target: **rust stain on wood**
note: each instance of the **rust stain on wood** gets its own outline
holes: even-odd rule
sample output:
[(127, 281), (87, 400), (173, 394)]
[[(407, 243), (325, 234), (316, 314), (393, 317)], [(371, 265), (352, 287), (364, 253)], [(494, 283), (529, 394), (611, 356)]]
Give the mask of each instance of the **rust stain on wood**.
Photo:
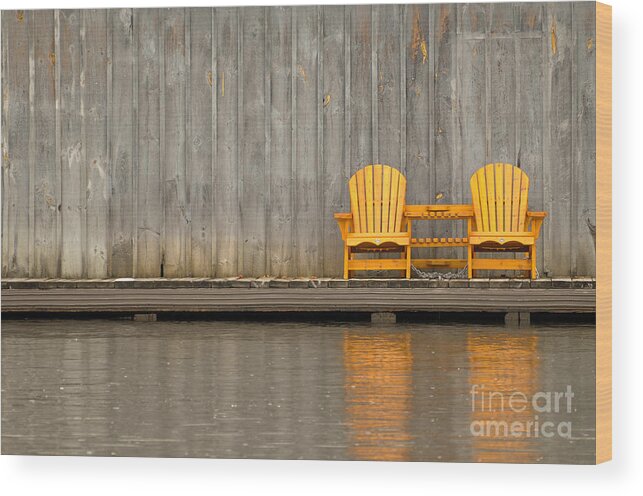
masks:
[(416, 9), (413, 25), (412, 32), (411, 52), (413, 61), (416, 61), (419, 53), (422, 52), (422, 64), (426, 63), (428, 56), (427, 46), (424, 34), (422, 31), (420, 23), (420, 13), (418, 9)]
[(55, 52), (50, 52), (48, 57), (51, 65), (54, 66), (55, 66), (56, 62), (56, 56)]
[(440, 9), (440, 19), (439, 40), (443, 40), (448, 30), (449, 26), (449, 5), (442, 5)]
[(557, 40), (556, 27), (556, 23), (554, 19), (551, 30), (551, 47), (553, 55), (557, 54)]
[(22, 10), (18, 10), (16, 13), (16, 17), (19, 22), (23, 22), (24, 18), (24, 11)]
[(304, 82), (307, 82), (307, 75), (305, 69), (302, 65), (298, 64), (298, 71), (301, 77), (303, 78)]
[(530, 29), (530, 30), (534, 30), (536, 24), (537, 16), (535, 13), (532, 13), (529, 17), (528, 21), (528, 25)]

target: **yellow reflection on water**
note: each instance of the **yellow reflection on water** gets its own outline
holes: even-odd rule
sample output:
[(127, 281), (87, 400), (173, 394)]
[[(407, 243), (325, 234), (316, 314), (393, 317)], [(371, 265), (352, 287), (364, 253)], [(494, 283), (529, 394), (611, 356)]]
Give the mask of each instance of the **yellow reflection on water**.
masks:
[[(521, 428), (528, 428), (534, 420), (536, 414), (530, 401), (523, 402), (521, 393), (530, 400), (536, 392), (539, 357), (537, 353), (538, 337), (503, 333), (489, 335), (477, 332), (470, 332), (467, 337), (468, 358), (470, 369), (471, 420), (477, 433), (484, 432), (484, 434), (473, 436), (473, 449), (475, 462), (496, 462), (529, 463), (538, 461), (539, 454), (534, 445), (533, 432), (516, 435), (504, 429), (504, 425), (515, 426), (517, 431)], [(513, 393), (515, 402), (509, 403)]]
[(346, 331), (343, 338), (343, 352), (346, 377), (345, 384), (346, 415), (351, 437), (350, 458), (366, 460), (381, 460), (402, 461), (408, 459), (411, 437), (408, 432), (412, 394), (412, 364), (411, 337), (410, 333), (363, 333)]

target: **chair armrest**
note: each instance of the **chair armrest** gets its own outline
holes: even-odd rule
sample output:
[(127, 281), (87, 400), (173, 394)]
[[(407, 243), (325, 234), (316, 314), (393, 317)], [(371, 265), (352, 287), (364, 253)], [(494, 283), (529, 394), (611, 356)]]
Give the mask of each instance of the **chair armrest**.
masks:
[(342, 238), (345, 242), (347, 235), (350, 231), (353, 222), (353, 218), (352, 213), (335, 213), (334, 216), (338, 223)]
[(548, 214), (546, 212), (528, 211), (527, 213), (527, 217), (544, 219)]
[(528, 228), (530, 223), (531, 231), (534, 235), (534, 239), (538, 239), (544, 218), (547, 216), (547, 212), (532, 212), (528, 211), (527, 216)]

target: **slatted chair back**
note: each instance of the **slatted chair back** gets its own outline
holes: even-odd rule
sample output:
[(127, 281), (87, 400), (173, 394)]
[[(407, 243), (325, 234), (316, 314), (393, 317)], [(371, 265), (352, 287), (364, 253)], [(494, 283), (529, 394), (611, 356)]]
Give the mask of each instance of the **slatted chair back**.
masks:
[(387, 233), (402, 232), (402, 226), (405, 203), (406, 185), (406, 179), (398, 170), (387, 165), (369, 165), (357, 171), (351, 178), (349, 184), (351, 211), (353, 218), (354, 233)]
[(529, 179), (526, 173), (519, 168), (510, 164), (497, 163), (487, 165), (481, 168), (472, 175), (470, 181), (476, 226), (476, 231), (483, 232), (524, 232), (526, 228), (526, 222), (528, 203)]

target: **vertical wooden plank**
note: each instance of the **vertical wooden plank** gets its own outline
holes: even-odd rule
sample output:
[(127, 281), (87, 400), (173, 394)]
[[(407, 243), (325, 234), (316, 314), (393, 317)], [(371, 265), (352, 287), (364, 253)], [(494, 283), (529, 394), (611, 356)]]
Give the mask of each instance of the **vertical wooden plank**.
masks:
[(292, 101), (292, 8), (282, 7), (268, 8), (268, 25), (267, 40), (270, 82), (271, 86), (270, 97), (270, 198), (267, 229), (269, 234), (269, 274), (279, 276), (288, 276), (296, 274), (292, 250), (293, 230), (292, 191)]
[(55, 71), (56, 60), (55, 43), (54, 10), (37, 10), (32, 13), (34, 22), (31, 32), (34, 54), (34, 129), (36, 148), (34, 152), (35, 173), (34, 232), (34, 268), (32, 275), (36, 277), (57, 277), (58, 273), (59, 248), (57, 236), (58, 224), (60, 220), (59, 204), (60, 200), (59, 168), (56, 158), (56, 90)]
[(106, 10), (83, 10), (85, 38), (85, 48), (83, 52), (84, 79), (83, 96), (84, 118), (83, 117), (86, 178), (85, 195), (86, 212), (85, 269), (88, 278), (103, 278), (108, 276), (108, 252), (111, 246), (110, 242), (109, 215), (110, 189), (107, 131), (107, 72), (108, 14)]
[(137, 42), (139, 46), (138, 57), (138, 130), (137, 209), (137, 262), (136, 273), (137, 277), (159, 277), (161, 262), (161, 230), (163, 206), (161, 201), (160, 114), (160, 32), (160, 14), (158, 9), (140, 9), (136, 13)]
[(215, 46), (218, 72), (216, 94), (216, 121), (217, 131), (216, 154), (214, 164), (214, 214), (216, 218), (215, 227), (216, 233), (215, 272), (216, 276), (231, 276), (239, 274), (238, 257), (240, 211), (238, 171), (239, 167), (238, 156), (238, 86), (239, 64), (238, 35), (240, 36), (238, 20), (239, 10), (231, 8), (223, 8), (215, 10), (215, 21), (216, 41)]
[(484, 37), (485, 24), (478, 19), (486, 14), (482, 6), (469, 4), (458, 6), (459, 22), (461, 31), (459, 49), (458, 79), (460, 120), (460, 134), (459, 138), (460, 148), (460, 157), (463, 181), (466, 187), (462, 195), (463, 201), (468, 201), (471, 195), (469, 184), (470, 177), (484, 164), (486, 155), (486, 132), (487, 128), (486, 111), (486, 74), (485, 51), (487, 41)]
[(131, 276), (133, 272), (133, 177), (134, 171), (133, 154), (134, 146), (133, 139), (134, 117), (133, 103), (134, 99), (133, 88), (134, 65), (133, 44), (132, 13), (131, 9), (110, 10), (110, 16), (112, 35), (112, 98), (110, 130), (111, 142), (111, 190), (110, 213), (111, 241), (111, 274), (116, 277)]
[(571, 197), (572, 129), (571, 123), (572, 109), (572, 86), (571, 82), (572, 62), (571, 3), (549, 3), (545, 5), (547, 35), (544, 43), (546, 52), (545, 95), (544, 102), (546, 115), (550, 117), (545, 121), (544, 160), (544, 207), (550, 213), (544, 225), (544, 272), (550, 276), (570, 274), (571, 265), (571, 244), (570, 240), (571, 214), (570, 205)]
[[(459, 94), (461, 111), (460, 132), (460, 141), (463, 145), (460, 150), (463, 178), (469, 179), (473, 173), (485, 164), (486, 146), (486, 133), (487, 123), (485, 113), (486, 103), (485, 74), (485, 40), (474, 39), (462, 40), (461, 61), (459, 72), (460, 90)], [(464, 194), (464, 199), (468, 198), (468, 194)]]
[[(461, 189), (460, 181), (461, 169), (455, 166), (457, 159), (457, 102), (456, 98), (457, 64), (457, 39), (456, 26), (457, 12), (455, 4), (431, 5), (433, 13), (432, 20), (434, 36), (435, 77), (434, 108), (434, 131), (433, 135), (434, 157), (433, 161), (434, 165), (435, 203), (458, 203)], [(433, 231), (437, 237), (454, 237), (457, 232), (457, 223), (441, 222), (435, 224)], [(457, 249), (440, 249), (441, 256), (453, 258), (458, 256)]]
[(364, 166), (373, 162), (371, 95), (371, 6), (350, 6), (350, 29), (351, 33), (350, 70), (350, 126), (351, 148), (350, 153), (351, 173)]
[(62, 237), (61, 244), (61, 276), (65, 278), (78, 278), (82, 276), (83, 248), (84, 244), (81, 231), (81, 213), (85, 205), (81, 198), (86, 186), (81, 183), (81, 172), (84, 151), (81, 133), (81, 70), (80, 37), (81, 12), (76, 10), (60, 10), (59, 15), (60, 45), (60, 54), (58, 58), (60, 65), (60, 109), (60, 168), (62, 193), (61, 202)]
[(240, 68), (242, 73), (242, 129), (243, 137), (240, 142), (242, 193), (241, 201), (242, 251), (242, 275), (257, 277), (266, 274), (265, 253), (266, 246), (265, 215), (267, 190), (265, 163), (266, 141), (264, 123), (264, 85), (265, 53), (264, 8), (249, 7), (240, 10), (242, 30), (242, 63)]
[(379, 163), (390, 165), (404, 172), (406, 164), (400, 163), (401, 151), (401, 97), (400, 86), (403, 82), (400, 64), (401, 53), (400, 40), (400, 5), (381, 5), (374, 6), (376, 29), (376, 37), (374, 41), (376, 53), (377, 73), (376, 89), (378, 125), (376, 130), (378, 147), (377, 156)]
[(490, 10), (489, 21), (489, 32), (493, 35), (501, 37), (507, 36), (511, 36), (515, 30), (514, 28), (516, 12), (519, 8), (519, 3), (507, 2), (501, 3), (491, 3), (489, 6)]
[(346, 163), (345, 156), (347, 140), (343, 130), (346, 124), (345, 61), (344, 45), (346, 41), (345, 6), (323, 6), (323, 32), (322, 55), (324, 63), (322, 67), (323, 117), (323, 143), (322, 182), (320, 186), (323, 192), (323, 205), (322, 209), (323, 219), (322, 239), (323, 249), (323, 267), (322, 274), (328, 277), (342, 275), (342, 243), (336, 221), (333, 217), (333, 213), (350, 211), (348, 192), (348, 184), (350, 164)]
[(294, 186), (294, 225), (297, 271), (299, 275), (305, 276), (318, 275), (320, 264), (320, 206), (318, 202), (318, 172), (317, 107), (323, 103), (317, 101), (318, 66), (318, 8), (314, 6), (294, 7), (297, 34), (296, 39), (296, 84), (293, 89), (296, 93), (295, 119), (296, 159), (294, 170), (295, 181)]
[(30, 14), (23, 11), (2, 11), (2, 18), (2, 171), (3, 224), (2, 231), (2, 276), (7, 277), (25, 277), (29, 274), (30, 208), (30, 155), (29, 146), (31, 129), (30, 128), (30, 54), (29, 31), (31, 21)]
[[(543, 106), (545, 86), (543, 67), (543, 45), (542, 18), (543, 6), (539, 4), (520, 4), (520, 11), (516, 58), (517, 74), (517, 113), (516, 117), (517, 135), (517, 155), (516, 164), (530, 177), (529, 204), (530, 209), (540, 211), (544, 210), (543, 197), (543, 133), (544, 123)], [(537, 268), (540, 274), (544, 273), (543, 257), (544, 235), (537, 242)], [(550, 222), (550, 217), (545, 222)]]
[(189, 98), (187, 106), (189, 117), (188, 158), (188, 199), (190, 210), (190, 236), (191, 240), (190, 275), (204, 277), (212, 275), (212, 225), (211, 221), (212, 209), (212, 132), (212, 103), (214, 79), (212, 64), (212, 9), (206, 8), (190, 9), (190, 31)]
[(490, 155), (489, 162), (498, 163), (498, 162), (516, 164), (517, 160), (515, 136), (516, 120), (516, 67), (515, 44), (514, 39), (510, 37), (497, 37), (493, 35), (504, 34), (512, 28), (514, 4), (508, 3), (500, 3), (491, 5), (493, 22), (491, 28), (491, 36), (489, 40), (490, 52), (489, 68), (490, 72), (489, 107), (488, 121), (490, 132)]
[(169, 277), (182, 277), (187, 275), (187, 255), (186, 251), (190, 220), (187, 204), (186, 169), (186, 102), (185, 13), (184, 9), (170, 9), (165, 12), (164, 27), (164, 111), (165, 135), (161, 138), (165, 140), (163, 199), (165, 216), (164, 225), (165, 238), (163, 243), (164, 249), (163, 256), (164, 276)]
[[(347, 6), (349, 16), (350, 46), (348, 85), (349, 89), (349, 122), (350, 144), (348, 156), (352, 173), (361, 168), (376, 161), (376, 150), (374, 141), (377, 137), (377, 131), (376, 79), (376, 71), (372, 33), (372, 6), (366, 5)], [(364, 211), (362, 231), (367, 233), (368, 227), (368, 220), (366, 211)], [(366, 191), (361, 188), (360, 195)], [(365, 258), (373, 258), (370, 254)]]
[(570, 233), (572, 248), (572, 275), (595, 275), (596, 257), (595, 235), (596, 231), (596, 105), (595, 101), (596, 83), (596, 22), (595, 5), (591, 3), (579, 3), (572, 6), (573, 37), (574, 79), (573, 89), (576, 93), (574, 100), (573, 117), (572, 186), (572, 228)]
[[(433, 58), (430, 54), (431, 44), (430, 13), (429, 6), (414, 4), (407, 7), (408, 11), (405, 17), (404, 31), (405, 39), (402, 56), (406, 58), (406, 149), (405, 166), (407, 181), (407, 203), (412, 204), (431, 203), (434, 196), (432, 189), (432, 165), (430, 159), (431, 148), (429, 123), (432, 98), (433, 80), (432, 66)], [(414, 237), (425, 237), (429, 235), (430, 228), (427, 222), (416, 222), (413, 227)]]

